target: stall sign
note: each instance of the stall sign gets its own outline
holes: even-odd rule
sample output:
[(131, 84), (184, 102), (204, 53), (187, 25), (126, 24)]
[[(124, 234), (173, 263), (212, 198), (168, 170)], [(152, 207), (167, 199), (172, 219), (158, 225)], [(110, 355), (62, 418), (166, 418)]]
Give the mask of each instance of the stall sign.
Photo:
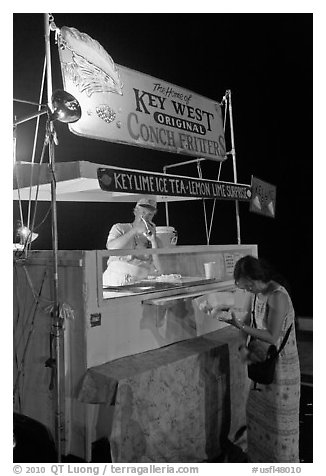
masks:
[(167, 82), (116, 64), (105, 50), (97, 41), (73, 28), (63, 26), (58, 39), (59, 52), (64, 88), (80, 102), (83, 116), (75, 123), (68, 125), (72, 133), (90, 138), (126, 144), (221, 161), (226, 160), (226, 152), (221, 108), (219, 103)]
[(224, 253), (224, 258), (226, 274), (231, 275), (233, 274), (235, 264), (234, 255), (230, 253)]
[(100, 188), (104, 191), (124, 193), (151, 194), (165, 196), (172, 196), (226, 200), (231, 200), (250, 201), (251, 193), (251, 189), (250, 185), (235, 183), (217, 181), (166, 174), (151, 173), (126, 169), (115, 169), (114, 167), (106, 168), (97, 168), (97, 174)]
[(250, 211), (270, 217), (275, 218), (276, 196), (276, 186), (252, 176), (251, 185), (252, 196), (250, 202)]

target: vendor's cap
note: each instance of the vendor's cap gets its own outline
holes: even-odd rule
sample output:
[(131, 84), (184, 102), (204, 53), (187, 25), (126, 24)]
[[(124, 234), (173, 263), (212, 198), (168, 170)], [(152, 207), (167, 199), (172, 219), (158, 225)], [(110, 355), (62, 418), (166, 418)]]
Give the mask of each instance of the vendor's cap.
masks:
[(151, 210), (156, 211), (157, 209), (157, 205), (155, 200), (153, 199), (141, 198), (136, 204), (136, 206), (140, 206), (151, 209)]

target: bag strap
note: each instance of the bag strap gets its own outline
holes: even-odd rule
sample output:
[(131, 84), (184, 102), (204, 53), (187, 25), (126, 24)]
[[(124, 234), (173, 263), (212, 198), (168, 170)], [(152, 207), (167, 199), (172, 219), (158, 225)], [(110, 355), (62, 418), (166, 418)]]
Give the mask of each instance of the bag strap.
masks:
[(252, 310), (251, 315), (252, 313), (252, 319), (253, 327), (257, 328), (257, 325), (255, 317), (255, 308), (257, 297), (257, 296), (255, 293), (254, 300)]
[[(284, 337), (280, 346), (275, 355), (275, 357), (280, 353), (286, 344), (287, 341), (292, 327), (292, 323), (291, 323)], [(257, 328), (257, 325), (255, 317), (255, 307), (256, 303), (257, 295), (255, 294), (252, 311), (252, 317), (253, 327)]]
[(287, 330), (287, 331), (279, 348), (276, 354), (277, 355), (281, 352), (285, 345), (287, 341), (292, 327), (292, 323), (291, 323), (288, 329)]

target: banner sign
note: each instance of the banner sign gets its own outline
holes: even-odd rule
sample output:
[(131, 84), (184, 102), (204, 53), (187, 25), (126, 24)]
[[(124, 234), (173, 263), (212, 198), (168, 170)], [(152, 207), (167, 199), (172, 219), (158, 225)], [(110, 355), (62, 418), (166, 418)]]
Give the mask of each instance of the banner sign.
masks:
[(160, 196), (173, 196), (227, 200), (231, 200), (250, 201), (251, 195), (251, 189), (250, 185), (217, 181), (173, 175), (123, 169), (105, 168), (98, 168), (97, 172), (100, 188), (105, 191), (112, 192), (162, 195)]
[(250, 211), (270, 217), (275, 218), (276, 196), (276, 186), (269, 183), (263, 181), (253, 176), (252, 175), (251, 185), (252, 197), (250, 203)]
[(83, 117), (68, 127), (75, 134), (91, 138), (160, 150), (221, 161), (226, 160), (226, 153), (222, 115), (219, 103), (180, 87), (150, 76), (115, 64), (112, 59), (100, 44), (87, 35), (73, 28), (63, 26), (60, 31), (58, 39), (59, 54), (64, 87), (66, 91), (70, 93), (80, 102)]

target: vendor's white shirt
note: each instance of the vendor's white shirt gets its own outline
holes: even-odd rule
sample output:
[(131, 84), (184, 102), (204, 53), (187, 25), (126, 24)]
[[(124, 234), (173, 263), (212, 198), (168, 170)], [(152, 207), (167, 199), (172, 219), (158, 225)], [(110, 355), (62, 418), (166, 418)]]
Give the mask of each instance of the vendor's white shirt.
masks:
[[(122, 285), (137, 279), (146, 277), (148, 274), (155, 273), (155, 268), (153, 262), (152, 255), (149, 254), (139, 255), (128, 254), (123, 256), (110, 256), (107, 262), (107, 268), (103, 276), (103, 285)], [(132, 227), (132, 223), (118, 223), (113, 225), (109, 233), (106, 246), (112, 251), (108, 245), (110, 241), (126, 234)], [(135, 235), (124, 247), (124, 249), (132, 250), (135, 249), (146, 249), (151, 248), (151, 243), (142, 235)]]

